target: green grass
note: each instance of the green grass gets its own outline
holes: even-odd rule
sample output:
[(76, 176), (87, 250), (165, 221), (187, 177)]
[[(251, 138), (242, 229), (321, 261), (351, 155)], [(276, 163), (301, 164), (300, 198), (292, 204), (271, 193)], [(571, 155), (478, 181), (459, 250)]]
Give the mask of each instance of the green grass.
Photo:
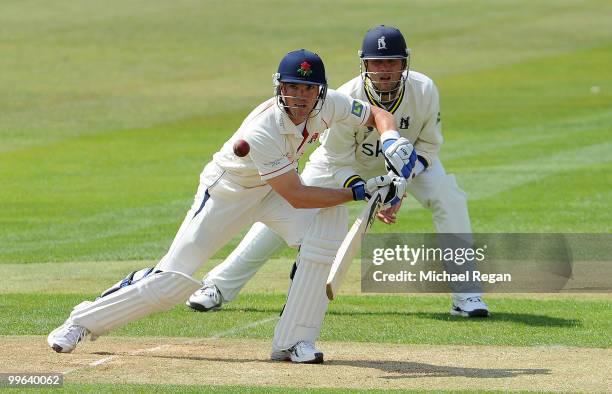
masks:
[[(469, 196), (474, 232), (610, 232), (612, 170), (612, 113), (609, 104), (612, 100), (612, 32), (606, 18), (612, 9), (608, 1), (484, 2), (457, 3), (441, 2), (387, 2), (384, 7), (352, 2), (309, 2), (309, 14), (295, 13), (288, 4), (238, 2), (198, 5), (132, 2), (100, 7), (93, 14), (84, 2), (59, 2), (53, 11), (32, 2), (4, 2), (0, 22), (5, 44), (0, 47), (0, 84), (5, 92), (0, 99), (0, 206), (0, 262), (154, 260), (163, 255), (194, 196), (200, 171), (253, 106), (271, 94), (269, 77), (283, 53), (298, 46), (316, 49), (325, 59), (331, 85), (336, 86), (358, 73), (356, 53), (364, 30), (379, 21), (400, 26), (413, 50), (412, 67), (433, 77), (441, 92), (445, 144), (440, 155), (448, 171), (454, 173)], [(430, 214), (410, 199), (398, 226), (375, 225), (374, 231), (433, 231)], [(292, 33), (278, 34), (279, 25), (261, 20), (282, 20), (291, 15)], [(225, 257), (237, 242), (237, 238), (216, 256)], [(310, 18), (316, 11), (328, 17)], [(289, 256), (294, 252), (285, 249), (280, 255)]]
[[(458, 318), (449, 316), (450, 301), (448, 296), (378, 296), (343, 296), (331, 304), (321, 335), (321, 340), (383, 343), (460, 345), (465, 344), (523, 346), (570, 346), (608, 348), (612, 346), (612, 325), (611, 304), (609, 300), (588, 300), (572, 299), (558, 300), (496, 299), (488, 300), (494, 317), (485, 320)], [(113, 336), (132, 336), (201, 337), (271, 338), (278, 315), (286, 297), (280, 294), (258, 294), (246, 293), (217, 313), (195, 313), (181, 304), (167, 313), (157, 314), (130, 324), (112, 333)], [(72, 307), (85, 299), (94, 299), (94, 294), (4, 294), (0, 306), (10, 317), (0, 329), (0, 335), (44, 335), (63, 322)], [(265, 319), (269, 320), (253, 327), (223, 333)]]
[[(360, 266), (356, 262), (348, 272), (342, 292), (337, 300), (331, 302), (322, 333), (323, 340), (382, 343), (437, 344), (466, 344), (525, 346), (555, 345), (612, 348), (612, 302), (608, 295), (581, 296), (574, 294), (551, 296), (536, 294), (518, 296), (498, 294), (490, 296), (487, 300), (493, 312), (493, 318), (472, 320), (461, 318), (454, 318), (449, 315), (450, 299), (447, 295), (361, 295), (359, 286)], [(143, 267), (143, 262), (107, 262), (92, 269), (90, 262), (77, 263), (5, 264), (0, 266), (0, 276), (12, 280), (0, 283), (0, 308), (6, 316), (0, 335), (44, 335), (62, 322), (73, 306), (86, 299), (92, 299), (128, 272)], [(196, 313), (181, 305), (166, 313), (157, 314), (129, 325), (111, 334), (120, 336), (215, 337), (220, 336), (271, 339), (278, 314), (284, 303), (288, 282), (287, 278), (291, 260), (277, 259), (266, 264), (233, 302), (225, 304), (220, 313)], [(198, 274), (204, 273), (219, 261), (211, 261)], [(253, 322), (262, 322), (256, 326), (243, 328)]]

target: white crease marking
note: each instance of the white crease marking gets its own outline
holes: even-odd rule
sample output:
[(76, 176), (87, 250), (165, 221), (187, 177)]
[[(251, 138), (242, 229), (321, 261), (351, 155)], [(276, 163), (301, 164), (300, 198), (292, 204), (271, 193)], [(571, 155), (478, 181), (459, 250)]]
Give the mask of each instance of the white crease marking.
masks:
[[(216, 340), (229, 335), (254, 327), (279, 319), (277, 316), (273, 316), (247, 324), (243, 326), (233, 328), (228, 330), (222, 331), (204, 339), (209, 339)], [(111, 355), (84, 365), (61, 372), (65, 375), (90, 367), (94, 368), (104, 364), (120, 357), (119, 355)], [(158, 351), (170, 347), (170, 343), (153, 347), (134, 350), (127, 355), (134, 356), (144, 353), (148, 353)], [(196, 340), (190, 340), (182, 342), (179, 344), (188, 345), (201, 341), (201, 338)]]

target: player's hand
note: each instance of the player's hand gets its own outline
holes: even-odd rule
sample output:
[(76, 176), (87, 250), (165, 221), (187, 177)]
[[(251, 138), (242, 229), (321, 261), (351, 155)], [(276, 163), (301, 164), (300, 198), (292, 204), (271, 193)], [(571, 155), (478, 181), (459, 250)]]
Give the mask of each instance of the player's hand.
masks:
[(377, 218), (381, 221), (386, 224), (392, 224), (396, 223), (396, 214), (400, 209), (403, 201), (403, 197), (399, 203), (388, 208), (380, 211), (377, 214)]
[(406, 179), (409, 179), (414, 168), (415, 163), (417, 159), (417, 155), (411, 143), (405, 138), (401, 137), (398, 139), (389, 139), (383, 142), (384, 153), (386, 165), (386, 169), (398, 176), (401, 176)]
[(403, 177), (399, 177), (391, 177), (391, 181), (389, 184), (389, 189), (382, 203), (381, 210), (385, 210), (394, 206), (399, 205), (406, 192), (407, 182)]
[(351, 187), (353, 192), (353, 196), (354, 200), (369, 200), (372, 194), (378, 190), (385, 187), (390, 186), (396, 177), (388, 175), (382, 175), (369, 179), (366, 183), (366, 181), (361, 180), (357, 182)]

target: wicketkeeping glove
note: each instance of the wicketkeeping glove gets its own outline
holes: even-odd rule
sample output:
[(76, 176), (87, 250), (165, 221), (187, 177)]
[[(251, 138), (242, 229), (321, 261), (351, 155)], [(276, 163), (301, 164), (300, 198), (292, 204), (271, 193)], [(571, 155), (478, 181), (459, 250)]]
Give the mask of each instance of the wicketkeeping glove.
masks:
[(383, 146), (386, 165), (386, 169), (391, 172), (406, 179), (410, 177), (417, 159), (417, 155), (411, 143), (405, 138), (401, 137), (398, 139), (388, 139), (383, 142)]

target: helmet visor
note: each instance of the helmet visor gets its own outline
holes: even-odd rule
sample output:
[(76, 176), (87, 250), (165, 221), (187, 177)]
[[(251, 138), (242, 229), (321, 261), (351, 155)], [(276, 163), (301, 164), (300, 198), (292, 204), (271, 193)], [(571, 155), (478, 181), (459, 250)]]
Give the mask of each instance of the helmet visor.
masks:
[(303, 118), (316, 116), (322, 108), (325, 98), (327, 89), (325, 85), (315, 83), (311, 83), (284, 81), (277, 84), (276, 92), (277, 104), (289, 114), (297, 118)]
[(384, 58), (363, 59), (361, 63), (361, 72), (365, 87), (372, 93), (379, 102), (383, 104), (394, 101), (399, 91), (405, 83), (408, 66), (408, 59), (384, 57)]

